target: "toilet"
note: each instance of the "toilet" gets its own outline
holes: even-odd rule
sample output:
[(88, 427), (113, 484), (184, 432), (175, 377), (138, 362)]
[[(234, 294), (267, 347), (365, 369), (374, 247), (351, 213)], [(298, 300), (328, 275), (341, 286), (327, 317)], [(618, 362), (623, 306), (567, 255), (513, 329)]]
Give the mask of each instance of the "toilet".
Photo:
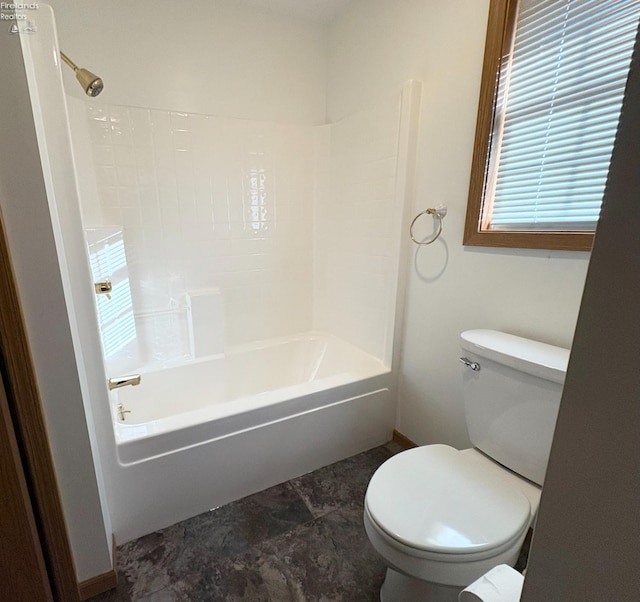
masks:
[(499, 564), (514, 565), (519, 555), (524, 539), (536, 516), (569, 356), (568, 350), (493, 330), (471, 330), (461, 333), (464, 405), (469, 437), (474, 447), (463, 450), (440, 444), (417, 447), (397, 454), (381, 465), (371, 479), (365, 496), (364, 523), (369, 540), (388, 566), (380, 597), (381, 602), (456, 602), (462, 589)]

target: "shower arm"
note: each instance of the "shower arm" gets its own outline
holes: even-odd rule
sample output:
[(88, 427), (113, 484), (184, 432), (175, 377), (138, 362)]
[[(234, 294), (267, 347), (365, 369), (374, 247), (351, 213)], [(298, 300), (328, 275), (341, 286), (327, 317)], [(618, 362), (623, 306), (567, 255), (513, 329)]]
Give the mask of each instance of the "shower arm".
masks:
[(72, 68), (74, 72), (77, 72), (79, 68), (78, 67), (68, 56), (61, 51), (60, 50), (60, 55), (61, 57), (68, 66)]

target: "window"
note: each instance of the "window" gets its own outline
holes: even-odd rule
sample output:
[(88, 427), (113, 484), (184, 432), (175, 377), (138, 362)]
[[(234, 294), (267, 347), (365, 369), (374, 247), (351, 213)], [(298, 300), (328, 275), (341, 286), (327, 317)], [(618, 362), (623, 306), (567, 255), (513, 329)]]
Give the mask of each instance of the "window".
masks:
[(530, 248), (590, 250), (601, 205), (640, 13), (640, 0), (491, 0), (464, 241), (466, 245)]

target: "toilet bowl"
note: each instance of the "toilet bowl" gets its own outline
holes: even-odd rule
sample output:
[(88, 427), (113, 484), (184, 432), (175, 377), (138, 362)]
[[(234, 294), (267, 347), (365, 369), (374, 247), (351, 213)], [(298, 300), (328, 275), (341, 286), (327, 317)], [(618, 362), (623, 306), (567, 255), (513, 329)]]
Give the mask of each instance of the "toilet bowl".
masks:
[(430, 445), (411, 449), (396, 455), (383, 464), (371, 479), (365, 498), (364, 525), (370, 542), (390, 568), (380, 597), (383, 602), (407, 601), (413, 598), (441, 602), (450, 600), (455, 601), (461, 589), (498, 564), (514, 564), (539, 505), (540, 488), (510, 472), (474, 449), (460, 451), (445, 445)]
[(518, 558), (524, 539), (536, 517), (569, 351), (494, 331), (478, 330), (462, 333), (462, 346), (468, 357), (461, 358), (470, 370), (464, 376), (465, 406), (470, 438), (475, 447), (463, 450), (440, 444), (417, 447), (397, 454), (381, 465), (371, 479), (365, 496), (364, 527), (371, 543), (389, 567), (379, 598), (384, 602), (457, 602), (461, 590), (497, 565), (505, 564), (513, 566)]

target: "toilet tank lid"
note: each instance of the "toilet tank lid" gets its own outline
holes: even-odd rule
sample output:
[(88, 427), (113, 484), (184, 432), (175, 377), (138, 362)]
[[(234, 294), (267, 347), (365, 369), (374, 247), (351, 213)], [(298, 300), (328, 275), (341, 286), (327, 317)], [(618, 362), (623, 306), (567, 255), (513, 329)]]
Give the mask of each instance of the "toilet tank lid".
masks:
[(477, 329), (461, 332), (461, 345), (464, 350), (495, 361), (534, 376), (558, 383), (563, 384), (566, 373), (570, 352), (566, 349), (498, 331), (486, 329)]

